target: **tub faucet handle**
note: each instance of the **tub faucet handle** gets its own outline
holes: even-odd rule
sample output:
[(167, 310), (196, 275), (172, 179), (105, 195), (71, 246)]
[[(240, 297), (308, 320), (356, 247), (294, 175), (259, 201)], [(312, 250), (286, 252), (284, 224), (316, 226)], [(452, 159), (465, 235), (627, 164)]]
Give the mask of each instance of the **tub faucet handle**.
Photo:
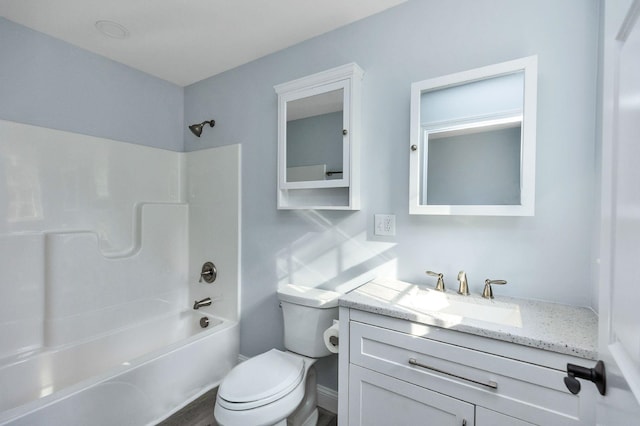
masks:
[(203, 265), (201, 270), (199, 282), (202, 283), (204, 278), (205, 283), (210, 283), (214, 282), (217, 277), (217, 269), (215, 265), (211, 262), (205, 262)]
[(507, 284), (507, 280), (494, 280), (486, 279), (485, 282), (485, 286), (482, 295), (483, 298), (488, 298), (493, 299), (494, 297), (491, 285), (494, 284), (502, 285)]
[(459, 286), (458, 293), (462, 295), (469, 295), (468, 284), (466, 274), (464, 271), (460, 271), (457, 278), (459, 282)]
[(445, 287), (443, 278), (443, 274), (431, 271), (426, 271), (426, 274), (430, 276), (437, 277), (437, 283), (435, 289), (435, 290), (444, 292), (445, 291)]

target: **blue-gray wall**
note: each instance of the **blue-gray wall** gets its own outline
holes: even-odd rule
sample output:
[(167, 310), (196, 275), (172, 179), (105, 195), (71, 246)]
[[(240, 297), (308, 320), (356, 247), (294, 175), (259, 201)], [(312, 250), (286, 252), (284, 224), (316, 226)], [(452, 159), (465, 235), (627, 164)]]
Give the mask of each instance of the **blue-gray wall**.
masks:
[[(282, 320), (275, 293), (278, 284), (286, 281), (331, 287), (383, 265), (401, 280), (433, 285), (423, 272), (428, 269), (444, 272), (446, 285), (454, 289), (458, 270), (467, 270), (471, 291), (480, 292), (484, 278), (506, 279), (510, 282), (496, 293), (582, 305), (592, 305), (591, 252), (594, 218), (595, 178), (594, 168), (596, 97), (598, 8), (597, 0), (411, 0), (405, 4), (185, 88), (185, 121), (194, 123), (213, 116), (217, 126), (204, 132), (200, 140), (185, 132), (185, 151), (235, 143), (243, 143), (242, 176), (242, 307), (241, 352), (249, 357), (274, 346), (282, 348)], [(408, 215), (410, 86), (412, 82), (535, 54), (539, 57), (536, 217), (459, 217), (413, 216)], [(272, 86), (353, 61), (364, 68), (362, 124), (362, 210), (357, 212), (305, 211), (277, 211), (276, 206), (277, 97)], [(372, 235), (374, 213), (395, 213), (397, 222), (397, 237), (382, 238)], [(320, 364), (320, 383), (335, 388), (336, 365), (326, 362)]]
[(0, 17), (0, 119), (12, 121), (178, 151), (183, 151), (183, 116), (184, 94), (183, 88), (12, 22)]

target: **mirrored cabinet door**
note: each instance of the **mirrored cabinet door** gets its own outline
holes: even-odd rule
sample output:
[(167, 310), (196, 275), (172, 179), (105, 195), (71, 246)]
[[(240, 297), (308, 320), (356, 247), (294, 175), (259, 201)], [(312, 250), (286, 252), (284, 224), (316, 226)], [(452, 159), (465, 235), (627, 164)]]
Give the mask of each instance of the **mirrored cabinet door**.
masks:
[(344, 108), (348, 103), (346, 81), (325, 85), (307, 91), (303, 91), (290, 95), (291, 99), (286, 101), (283, 106), (286, 112), (286, 124), (284, 131), (285, 148), (283, 161), (286, 166), (283, 170), (281, 188), (308, 188), (348, 186), (349, 176), (349, 111)]
[(284, 182), (328, 181), (346, 180), (344, 174), (344, 160), (348, 157), (348, 153), (343, 152), (345, 145), (343, 141), (345, 130), (348, 125), (348, 113), (345, 117), (345, 88), (343, 87), (317, 94), (286, 102), (286, 167), (284, 171)]
[(358, 140), (360, 81), (364, 72), (356, 65), (352, 63), (293, 81), (275, 86), (278, 98), (278, 209), (335, 209), (354, 210), (359, 208), (359, 147)]
[(530, 216), (534, 214), (535, 194), (536, 98), (537, 62), (534, 56), (419, 82), (412, 84), (411, 103), (410, 187), (410, 213), (440, 215), (495, 215)]

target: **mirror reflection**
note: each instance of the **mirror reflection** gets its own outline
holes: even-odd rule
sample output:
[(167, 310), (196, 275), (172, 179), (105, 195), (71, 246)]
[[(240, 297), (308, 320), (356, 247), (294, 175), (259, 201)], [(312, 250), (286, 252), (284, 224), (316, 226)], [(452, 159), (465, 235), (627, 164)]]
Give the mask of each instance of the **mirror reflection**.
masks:
[(514, 73), (425, 92), (421, 96), (421, 125), (424, 131), (422, 141), (423, 171), (423, 183), (419, 204), (434, 205), (520, 205), (520, 161), (521, 127), (523, 104), (524, 71)]
[(344, 88), (286, 102), (286, 182), (293, 182), (341, 179), (343, 171), (343, 128)]
[(520, 196), (521, 118), (518, 116), (497, 122), (479, 123), (470, 128), (425, 133), (425, 143), (429, 145), (423, 151), (426, 155), (424, 169), (427, 173), (421, 196), (421, 204), (436, 205), (520, 205)]

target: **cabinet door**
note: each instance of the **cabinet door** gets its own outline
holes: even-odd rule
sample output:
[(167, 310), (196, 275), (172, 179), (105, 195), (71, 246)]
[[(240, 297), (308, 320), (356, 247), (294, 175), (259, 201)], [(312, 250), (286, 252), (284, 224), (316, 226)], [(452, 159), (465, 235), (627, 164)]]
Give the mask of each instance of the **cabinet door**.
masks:
[(500, 413), (478, 406), (476, 409), (476, 426), (535, 426), (534, 424)]
[(353, 365), (350, 365), (349, 390), (349, 425), (368, 426), (415, 426), (420, 425), (449, 426), (474, 426), (474, 405), (459, 400), (442, 394)]
[(362, 70), (355, 62), (275, 86), (278, 97), (278, 209), (360, 210), (359, 185), (359, 117)]

